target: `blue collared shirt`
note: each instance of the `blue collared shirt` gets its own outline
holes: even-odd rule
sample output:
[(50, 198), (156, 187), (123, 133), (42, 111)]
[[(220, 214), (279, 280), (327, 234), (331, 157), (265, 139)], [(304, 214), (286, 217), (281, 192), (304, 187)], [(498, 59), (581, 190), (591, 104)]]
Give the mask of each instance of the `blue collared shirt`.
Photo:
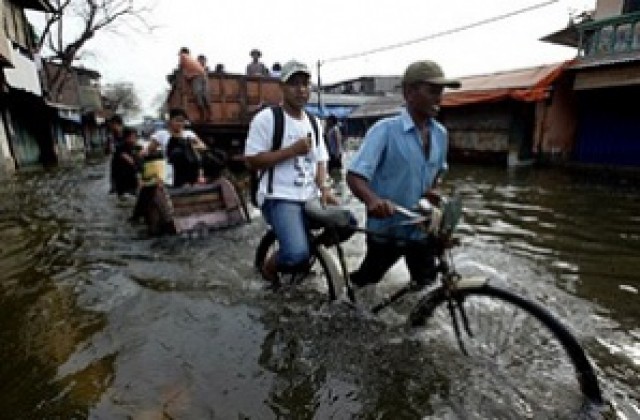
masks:
[[(400, 115), (384, 119), (376, 123), (367, 133), (359, 150), (350, 164), (349, 171), (361, 176), (368, 180), (371, 188), (380, 198), (387, 199), (406, 208), (413, 208), (426, 191), (430, 189), (438, 173), (447, 170), (447, 161), (448, 135), (446, 129), (432, 118), (429, 123), (431, 142), (429, 157), (425, 156), (419, 131), (405, 108)], [(405, 216), (397, 214), (389, 218), (382, 219), (367, 217), (367, 228), (403, 238), (419, 239), (425, 236), (414, 226), (392, 226), (407, 220)]]

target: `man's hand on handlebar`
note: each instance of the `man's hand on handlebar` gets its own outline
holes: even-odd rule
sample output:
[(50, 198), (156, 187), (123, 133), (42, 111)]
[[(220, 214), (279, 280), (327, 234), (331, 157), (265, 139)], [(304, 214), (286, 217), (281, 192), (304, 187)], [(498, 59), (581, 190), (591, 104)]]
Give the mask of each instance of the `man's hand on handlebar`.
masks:
[(386, 218), (391, 216), (396, 212), (396, 207), (391, 201), (384, 199), (376, 198), (367, 203), (367, 211), (370, 216), (378, 218)]

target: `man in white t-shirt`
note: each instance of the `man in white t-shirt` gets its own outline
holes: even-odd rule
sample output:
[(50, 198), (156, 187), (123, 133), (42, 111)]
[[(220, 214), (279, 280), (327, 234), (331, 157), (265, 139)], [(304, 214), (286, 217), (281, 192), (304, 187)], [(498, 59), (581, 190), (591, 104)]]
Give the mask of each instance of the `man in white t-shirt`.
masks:
[(317, 139), (310, 118), (315, 118), (305, 112), (304, 108), (310, 97), (310, 70), (305, 64), (295, 61), (289, 61), (282, 68), (280, 83), (283, 95), (282, 109), (284, 113), (283, 139), (280, 148), (272, 151), (272, 140), (275, 127), (274, 111), (269, 108), (264, 109), (254, 116), (250, 126), (245, 147), (246, 162), (252, 170), (267, 171), (273, 167), (272, 188), (268, 188), (268, 173), (261, 177), (257, 198), (264, 217), (273, 230), (279, 243), (279, 250), (277, 254), (265, 262), (262, 273), (267, 280), (276, 281), (278, 272), (292, 273), (304, 270), (307, 266), (310, 255), (309, 246), (303, 211), (304, 202), (319, 195), (324, 203), (338, 204), (326, 184), (326, 163), (328, 157), (321, 130), (321, 125), (316, 122), (318, 128)]

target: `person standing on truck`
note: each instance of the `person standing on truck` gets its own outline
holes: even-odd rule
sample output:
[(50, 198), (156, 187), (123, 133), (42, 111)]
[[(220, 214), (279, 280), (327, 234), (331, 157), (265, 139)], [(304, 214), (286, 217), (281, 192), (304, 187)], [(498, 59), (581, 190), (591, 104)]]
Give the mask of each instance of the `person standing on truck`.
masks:
[(271, 77), (279, 79), (281, 76), (282, 71), (282, 67), (280, 63), (279, 62), (275, 62), (272, 66), (270, 77), (271, 75)]
[[(290, 61), (283, 65), (280, 85), (284, 99), (280, 108), (266, 108), (257, 113), (251, 122), (245, 145), (245, 157), (250, 170), (264, 171), (264, 176), (260, 176), (260, 182), (257, 193), (257, 204), (261, 209), (264, 218), (273, 230), (280, 245), (278, 252), (267, 260), (261, 270), (266, 280), (277, 282), (279, 273), (294, 273), (302, 271), (307, 267), (310, 255), (306, 225), (303, 214), (304, 201), (320, 196), (323, 202), (337, 205), (337, 201), (326, 184), (326, 163), (328, 156), (322, 134), (322, 128), (315, 117), (307, 113), (304, 108), (310, 98), (311, 84), (311, 72), (305, 64), (295, 61)], [(274, 134), (276, 130), (276, 115), (282, 116), (280, 129), (282, 133), (281, 144), (277, 150), (273, 150)]]
[(253, 49), (250, 53), (252, 60), (246, 67), (246, 75), (251, 76), (269, 76), (270, 74), (269, 70), (265, 64), (259, 61), (261, 57), (261, 51), (257, 49)]
[(210, 105), (208, 90), (208, 75), (204, 67), (195, 59), (191, 56), (188, 48), (184, 47), (179, 51), (179, 68), (182, 78), (190, 85), (196, 100), (200, 115), (200, 121), (208, 121), (210, 118), (209, 104)]
[(197, 60), (200, 65), (201, 65), (205, 72), (205, 76), (206, 75), (208, 74), (210, 70), (207, 63), (207, 58), (205, 55), (201, 54), (197, 56)]

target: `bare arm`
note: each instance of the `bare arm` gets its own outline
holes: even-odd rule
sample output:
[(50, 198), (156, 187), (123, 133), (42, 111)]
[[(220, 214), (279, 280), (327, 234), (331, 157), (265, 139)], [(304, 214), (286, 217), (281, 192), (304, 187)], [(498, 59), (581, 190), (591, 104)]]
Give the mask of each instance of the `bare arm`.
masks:
[(352, 172), (348, 172), (346, 179), (347, 183), (353, 194), (365, 204), (368, 214), (377, 218), (383, 218), (388, 217), (394, 214), (395, 210), (393, 203), (388, 200), (380, 198), (370, 187), (368, 180), (361, 176)]
[(324, 204), (331, 204), (338, 205), (339, 203), (337, 199), (331, 192), (330, 188), (325, 185), (327, 173), (326, 162), (318, 162), (316, 172), (315, 182), (322, 195), (321, 199)]
[(198, 150), (205, 150), (207, 149), (207, 145), (196, 135), (194, 135), (191, 139), (192, 142), (195, 149), (196, 148)]
[(300, 155), (306, 155), (309, 151), (311, 147), (311, 139), (308, 137), (304, 137), (299, 139), (294, 143), (287, 147), (285, 147), (272, 151), (271, 150), (262, 152), (251, 156), (246, 156), (246, 161), (250, 168), (260, 170), (272, 167), (283, 161), (293, 158)]

